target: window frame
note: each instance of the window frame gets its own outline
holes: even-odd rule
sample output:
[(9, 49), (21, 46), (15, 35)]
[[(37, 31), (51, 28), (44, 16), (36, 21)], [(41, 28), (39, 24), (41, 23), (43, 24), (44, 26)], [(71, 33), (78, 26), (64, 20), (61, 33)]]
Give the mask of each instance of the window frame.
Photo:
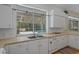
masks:
[[(46, 30), (45, 30), (45, 34), (47, 31), (48, 28), (47, 28), (48, 26), (47, 26), (47, 19), (49, 17), (45, 16), (45, 20), (46, 22), (45, 25), (46, 25), (45, 28)], [(44, 11), (47, 16), (48, 12), (46, 10), (41, 10), (41, 11)], [(27, 35), (27, 34), (17, 34), (17, 33), (16, 34), (17, 34), (17, 37), (18, 35)], [(33, 27), (33, 32), (35, 32), (35, 28)], [(36, 8), (37, 10), (40, 10), (40, 9), (38, 9)], [(27, 7), (25, 7), (26, 9)], [(29, 6), (28, 8), (30, 8)], [(35, 8), (33, 9), (34, 10)], [(34, 20), (33, 21), (34, 22)], [(35, 24), (33, 23), (33, 24)], [(34, 26), (34, 25), (33, 25)]]

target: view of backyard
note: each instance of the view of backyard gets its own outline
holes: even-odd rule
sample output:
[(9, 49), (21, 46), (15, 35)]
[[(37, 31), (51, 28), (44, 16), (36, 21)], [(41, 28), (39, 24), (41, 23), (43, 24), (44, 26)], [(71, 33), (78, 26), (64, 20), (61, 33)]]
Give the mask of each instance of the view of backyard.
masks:
[[(39, 14), (36, 14), (35, 12), (34, 16), (34, 20), (33, 21), (33, 17), (32, 12), (24, 13), (26, 12), (17, 12), (17, 34), (20, 34), (20, 31), (22, 33), (26, 33), (26, 34), (30, 32), (33, 32), (33, 28), (34, 26), (34, 31), (38, 33), (42, 33), (46, 31), (46, 26), (45, 28), (46, 22), (45, 18), (46, 20), (45, 15), (37, 13)], [(34, 23), (32, 22), (34, 21)]]

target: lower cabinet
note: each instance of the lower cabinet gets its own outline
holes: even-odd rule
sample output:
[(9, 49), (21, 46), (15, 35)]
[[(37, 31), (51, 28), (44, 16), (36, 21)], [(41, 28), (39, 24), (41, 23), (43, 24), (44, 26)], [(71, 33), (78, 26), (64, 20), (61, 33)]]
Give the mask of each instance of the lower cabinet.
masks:
[(55, 51), (57, 46), (55, 38), (50, 38), (49, 41), (49, 53), (51, 53)]
[[(36, 41), (30, 41), (28, 46), (29, 52), (29, 54), (38, 54), (39, 52), (39, 40), (34, 40)], [(26, 43), (28, 43), (27, 41)]]
[(32, 54), (48, 54), (48, 39), (38, 39), (40, 40), (30, 41), (28, 46), (30, 47), (27, 49), (29, 49), (29, 53)]
[(79, 49), (79, 36), (77, 36), (76, 45), (76, 49)]
[(69, 41), (68, 39), (69, 43), (69, 47), (70, 46), (74, 48), (79, 49), (79, 36), (75, 35), (69, 35)]
[(39, 53), (42, 54), (48, 54), (48, 39), (47, 38), (45, 39), (38, 40), (40, 41), (39, 48)]
[(57, 49), (60, 49), (65, 47), (65, 45), (66, 47), (68, 43), (67, 36), (63, 35), (65, 36), (62, 36), (56, 37), (58, 43), (57, 44)]
[(23, 43), (12, 44), (5, 46), (6, 53), (11, 54), (20, 54), (23, 53), (21, 54), (28, 53), (28, 44), (30, 43), (26, 42), (28, 43), (23, 42)]
[(13, 44), (9, 44), (5, 46), (6, 53), (11, 54), (45, 54), (52, 53), (64, 47), (69, 45), (70, 46), (74, 48), (79, 49), (79, 36), (75, 35), (67, 35), (69, 36), (63, 35), (65, 36), (60, 36), (49, 38), (45, 38), (31, 41), (18, 43)]
[(69, 35), (69, 39), (68, 42), (69, 40), (68, 44), (69, 46), (74, 47), (76, 46), (76, 37), (72, 35)]
[(51, 53), (52, 51), (52, 53), (66, 46), (67, 46), (68, 41), (67, 40), (66, 36), (57, 36), (59, 37), (54, 37), (50, 39), (49, 40), (49, 53)]
[(48, 54), (48, 39), (38, 39), (40, 40), (36, 40), (27, 42), (23, 42), (14, 44), (10, 44), (5, 46), (6, 53), (11, 54)]

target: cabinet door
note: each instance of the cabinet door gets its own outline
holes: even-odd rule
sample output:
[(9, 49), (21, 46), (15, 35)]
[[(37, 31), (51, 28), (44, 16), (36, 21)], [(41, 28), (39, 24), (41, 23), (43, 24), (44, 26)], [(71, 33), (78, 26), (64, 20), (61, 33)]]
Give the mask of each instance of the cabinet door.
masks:
[(62, 45), (61, 48), (68, 46), (68, 41), (67, 36), (62, 36), (61, 39), (62, 43), (60, 44)]
[(79, 49), (79, 36), (76, 36), (77, 39), (75, 40), (76, 42), (76, 48)]
[(55, 41), (54, 43), (55, 47), (55, 50), (58, 50), (62, 48), (62, 38), (60, 37), (56, 37), (54, 41)]
[(60, 49), (66, 46), (67, 46), (67, 41), (66, 36), (60, 36), (56, 38), (57, 42), (57, 49)]
[(79, 49), (79, 36), (74, 35), (70, 35), (69, 38), (69, 46), (73, 47), (74, 48)]
[(30, 41), (28, 47), (29, 45), (28, 50), (29, 48), (29, 54), (39, 54), (39, 40), (34, 40), (36, 41)]
[(49, 48), (48, 52), (50, 53), (54, 50), (53, 45), (52, 39), (53, 40), (51, 37), (49, 40), (49, 46), (48, 44)]
[(51, 53), (55, 51), (56, 47), (56, 42), (55, 38), (51, 38), (50, 40), (49, 38), (49, 53)]
[(28, 54), (29, 53), (28, 50), (28, 42), (24, 42), (20, 43), (8, 45), (5, 47), (6, 53), (11, 54)]
[(41, 39), (40, 42), (40, 46), (39, 44), (40, 50), (40, 54), (48, 54), (48, 39)]
[(12, 17), (12, 10), (10, 6), (8, 5), (0, 5), (0, 28), (10, 28)]
[(56, 37), (55, 41), (56, 49), (56, 50), (60, 49), (62, 44), (61, 45), (62, 42), (61, 37)]
[(72, 35), (70, 35), (69, 38), (69, 46), (76, 48), (77, 40), (76, 36)]

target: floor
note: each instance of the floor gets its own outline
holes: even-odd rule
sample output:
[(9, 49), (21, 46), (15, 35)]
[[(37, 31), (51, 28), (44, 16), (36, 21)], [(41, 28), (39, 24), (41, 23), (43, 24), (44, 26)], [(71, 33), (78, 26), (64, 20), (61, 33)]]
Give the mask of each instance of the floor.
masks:
[(65, 47), (65, 48), (59, 50), (53, 53), (54, 54), (79, 54), (79, 50), (77, 50), (73, 48), (69, 47)]

